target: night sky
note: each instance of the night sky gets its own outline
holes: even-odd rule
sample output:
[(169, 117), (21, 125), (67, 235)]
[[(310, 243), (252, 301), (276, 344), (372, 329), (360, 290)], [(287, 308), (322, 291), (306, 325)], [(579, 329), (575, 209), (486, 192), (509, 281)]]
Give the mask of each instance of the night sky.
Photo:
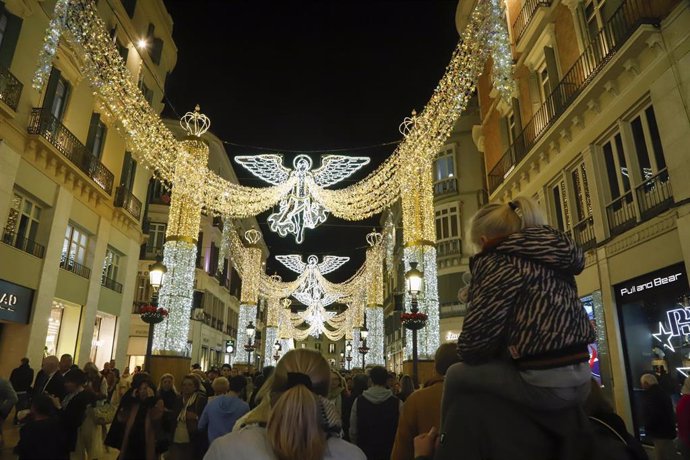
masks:
[[(212, 121), (212, 131), (225, 142), (229, 156), (263, 153), (283, 153), (288, 166), (299, 152), (307, 150), (318, 168), (322, 152), (372, 157), (372, 162), (350, 180), (362, 179), (391, 153), (400, 137), (398, 126), (413, 108), (422, 109), (443, 73), (458, 38), (454, 22), (457, 0), (439, 1), (320, 0), (271, 2), (255, 0), (164, 0), (174, 22), (173, 37), (178, 48), (178, 63), (168, 79), (166, 116), (178, 117), (198, 103)], [(332, 217), (316, 230), (306, 230), (304, 243), (297, 246), (293, 237), (281, 238), (265, 225), (268, 212), (257, 217), (272, 255), (296, 253), (346, 255), (353, 259), (328, 278), (339, 281), (352, 275), (364, 260), (365, 236), (379, 220), (379, 216), (363, 222), (346, 222)], [(238, 165), (233, 165), (243, 185), (266, 186)], [(268, 272), (278, 271), (286, 279), (295, 279), (271, 256), (268, 261)]]

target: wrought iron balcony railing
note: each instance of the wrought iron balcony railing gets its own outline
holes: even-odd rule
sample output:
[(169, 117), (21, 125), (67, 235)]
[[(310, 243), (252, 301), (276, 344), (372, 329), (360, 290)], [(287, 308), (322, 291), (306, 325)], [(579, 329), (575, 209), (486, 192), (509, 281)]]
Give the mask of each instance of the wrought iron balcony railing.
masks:
[(59, 265), (60, 268), (73, 273), (84, 278), (88, 279), (90, 276), (90, 268), (86, 267), (63, 255), (61, 258)]
[(527, 154), (536, 143), (582, 92), (640, 25), (645, 24), (659, 25), (662, 16), (668, 12), (664, 7), (665, 1), (660, 1), (658, 4), (649, 0), (625, 0), (617, 9), (553, 90), (523, 129), (508, 150), (488, 174), (488, 184), (491, 194), (501, 185), (512, 170)]
[(459, 237), (454, 239), (439, 241), (436, 244), (437, 253), (437, 257), (444, 257), (456, 255), (462, 255), (462, 241)]
[(518, 43), (534, 17), (537, 10), (541, 7), (548, 7), (552, 5), (552, 0), (526, 0), (523, 6), (517, 16), (513, 24), (513, 35), (515, 38), (515, 42)]
[(122, 284), (112, 279), (108, 278), (104, 276), (101, 281), (102, 286), (103, 286), (118, 293), (122, 293), (123, 288)]
[(27, 129), (29, 134), (35, 134), (44, 138), (72, 163), (89, 177), (108, 194), (112, 194), (114, 175), (79, 141), (75, 135), (71, 132), (52, 114), (48, 108), (33, 108)]
[(7, 68), (0, 67), (0, 101), (4, 102), (8, 106), (13, 110), (16, 111), (18, 106), (19, 101), (23, 87), (23, 85)]
[(606, 208), (607, 216), (611, 235), (614, 235), (622, 233), (635, 226), (637, 219), (634, 204), (632, 192), (630, 191), (611, 202)]
[(222, 232), (223, 232), (223, 221), (222, 217), (218, 216), (214, 216), (212, 221), (212, 225), (217, 228)]
[(588, 216), (573, 227), (573, 237), (576, 243), (585, 251), (592, 249), (596, 246), (596, 239), (594, 231), (593, 216)]
[(138, 221), (141, 215), (142, 204), (140, 200), (135, 197), (130, 191), (120, 185), (118, 188), (117, 186), (114, 202), (114, 206), (124, 209)]
[(2, 242), (8, 245), (39, 258), (43, 258), (45, 251), (45, 247), (29, 239), (19, 236), (15, 231), (5, 228), (3, 233)]
[(640, 215), (642, 220), (648, 219), (669, 208), (673, 203), (673, 196), (668, 172), (665, 168), (636, 187), (637, 198), (640, 209)]
[(457, 192), (457, 178), (450, 178), (434, 183), (434, 195), (438, 196)]

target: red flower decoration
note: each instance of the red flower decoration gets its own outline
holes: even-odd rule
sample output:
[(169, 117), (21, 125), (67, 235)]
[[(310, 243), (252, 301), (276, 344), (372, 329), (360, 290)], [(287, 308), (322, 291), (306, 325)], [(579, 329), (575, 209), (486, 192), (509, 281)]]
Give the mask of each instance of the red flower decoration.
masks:
[(402, 322), (411, 321), (425, 321), (428, 319), (428, 315), (425, 314), (420, 312), (416, 312), (418, 313), (402, 313), (400, 317)]

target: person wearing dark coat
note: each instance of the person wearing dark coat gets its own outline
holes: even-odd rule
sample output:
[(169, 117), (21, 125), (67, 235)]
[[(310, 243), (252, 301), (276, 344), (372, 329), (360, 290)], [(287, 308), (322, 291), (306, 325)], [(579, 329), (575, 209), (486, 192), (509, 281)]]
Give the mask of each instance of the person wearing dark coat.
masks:
[(164, 418), (165, 408), (162, 400), (156, 396), (156, 389), (149, 375), (143, 371), (133, 377), (131, 388), (127, 390), (122, 397), (112, 424), (105, 439), (105, 445), (120, 450), (119, 460), (155, 460), (168, 449), (171, 429)]
[(17, 414), (22, 410), (28, 409), (30, 405), (30, 392), (34, 377), (34, 370), (29, 365), (29, 358), (21, 358), (21, 365), (11, 371), (10, 378), (10, 382), (16, 393), (18, 398), (15, 409), (14, 423), (17, 424), (18, 420)]
[(53, 395), (52, 399), (55, 405), (62, 432), (69, 452), (74, 452), (77, 446), (78, 431), (85, 418), (87, 407), (95, 401), (94, 395), (90, 392), (84, 390), (84, 386), (86, 382), (86, 374), (79, 369), (73, 369), (66, 375), (64, 383), (66, 394), (62, 400)]
[(31, 420), (20, 428), (20, 435), (18, 443), (13, 450), (20, 460), (67, 460), (70, 456), (65, 436), (63, 436), (60, 421), (55, 414), (56, 410), (50, 397), (46, 395), (39, 395), (31, 403)]
[(641, 378), (641, 386), (645, 390), (642, 396), (642, 419), (644, 426), (645, 435), (651, 439), (654, 444), (655, 450), (655, 455), (657, 460), (663, 460), (676, 458), (676, 449), (673, 441), (676, 437), (676, 425), (674, 409), (670, 396), (665, 392), (659, 384), (655, 375), (649, 374), (644, 374)]
[(48, 356), (43, 359), (41, 369), (36, 376), (33, 388), (32, 396), (35, 397), (42, 394), (47, 394), (62, 399), (65, 394), (64, 379), (58, 368), (59, 361), (56, 356)]

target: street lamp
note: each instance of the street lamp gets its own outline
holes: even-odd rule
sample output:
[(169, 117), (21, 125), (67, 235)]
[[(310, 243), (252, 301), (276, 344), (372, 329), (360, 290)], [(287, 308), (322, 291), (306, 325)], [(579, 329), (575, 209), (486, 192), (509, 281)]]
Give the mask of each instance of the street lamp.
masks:
[(348, 341), (346, 345), (347, 355), (346, 359), (348, 363), (348, 369), (349, 371), (351, 366), (350, 362), (352, 361), (351, 351), (352, 353), (352, 345), (350, 341)]
[(360, 336), (363, 342), (362, 343), (358, 350), (359, 352), (362, 356), (362, 368), (364, 371), (365, 365), (365, 357), (367, 353), (368, 353), (370, 349), (367, 345), (366, 340), (368, 336), (368, 329), (364, 325), (360, 330)]
[(417, 269), (418, 262), (410, 262), (410, 270), (405, 274), (406, 286), (408, 292), (411, 297), (411, 313), (402, 315), (404, 327), (412, 331), (413, 359), (413, 380), (415, 387), (418, 385), (418, 361), (417, 338), (417, 331), (425, 326), (427, 317), (425, 314), (419, 312), (418, 307), (418, 297), (422, 292), (424, 287), (423, 278), (423, 273)]
[(341, 369), (344, 369), (345, 367), (345, 352), (340, 352), (340, 363)]
[(158, 309), (158, 301), (159, 291), (163, 281), (167, 268), (160, 260), (156, 260), (153, 264), (149, 265), (149, 283), (153, 290), (151, 298), (151, 308), (146, 311), (140, 313), (142, 320), (149, 324), (147, 346), (144, 367), (146, 371), (150, 372), (150, 363), (151, 359), (154, 330), (154, 325), (162, 321), (167, 316), (167, 312), (163, 309)]
[(279, 360), (280, 356), (280, 351), (282, 350), (282, 346), (278, 340), (277, 339), (274, 345), (273, 345), (275, 352), (273, 358), (276, 363)]
[(248, 354), (247, 365), (247, 371), (249, 371), (251, 364), (251, 355), (255, 348), (253, 342), (253, 338), (255, 334), (256, 330), (255, 326), (254, 326), (252, 321), (250, 321), (246, 328), (246, 334), (248, 338), (248, 343), (244, 346), (245, 352), (246, 350)]

